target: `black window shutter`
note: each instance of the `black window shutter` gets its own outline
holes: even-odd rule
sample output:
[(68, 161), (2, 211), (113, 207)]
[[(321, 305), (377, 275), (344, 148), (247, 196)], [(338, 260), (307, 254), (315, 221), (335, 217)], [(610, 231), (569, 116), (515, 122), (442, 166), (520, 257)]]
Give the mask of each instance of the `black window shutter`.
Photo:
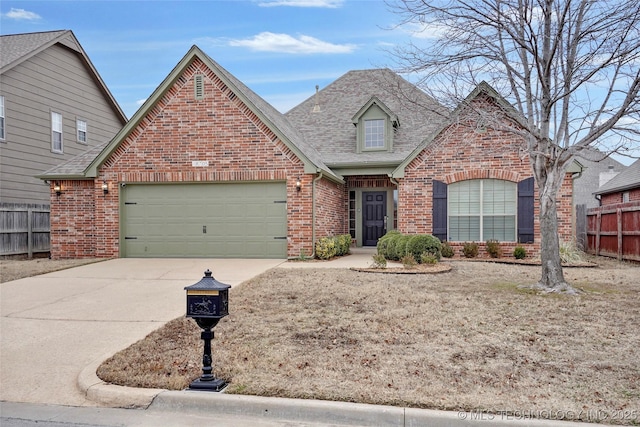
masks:
[(447, 241), (447, 184), (441, 181), (433, 180), (433, 209), (432, 213), (433, 225), (433, 236), (438, 238), (442, 241)]
[(518, 243), (534, 243), (534, 202), (535, 182), (533, 177), (518, 182)]

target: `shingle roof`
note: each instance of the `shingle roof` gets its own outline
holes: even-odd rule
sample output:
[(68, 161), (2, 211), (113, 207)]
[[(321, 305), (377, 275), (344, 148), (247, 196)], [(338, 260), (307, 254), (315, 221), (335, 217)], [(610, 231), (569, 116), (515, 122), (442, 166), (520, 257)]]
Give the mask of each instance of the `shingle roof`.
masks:
[(98, 145), (91, 147), (84, 152), (73, 157), (67, 161), (52, 168), (42, 173), (38, 178), (47, 179), (53, 179), (57, 178), (61, 179), (66, 178), (75, 178), (82, 177), (86, 169), (99, 154), (108, 145), (109, 141), (107, 141)]
[(4, 71), (5, 67), (10, 68), (17, 63), (28, 57), (34, 52), (45, 46), (66, 33), (70, 33), (70, 30), (55, 31), (9, 35), (0, 36), (0, 68)]
[[(342, 165), (386, 163), (397, 164), (404, 160), (425, 137), (435, 131), (450, 113), (446, 109), (425, 93), (389, 69), (374, 69), (368, 70), (350, 71), (318, 92), (316, 105), (316, 94), (284, 114), (290, 121), (304, 136), (307, 142), (317, 150), (328, 167), (338, 167)], [(356, 129), (351, 118), (375, 96), (398, 117), (400, 124), (394, 134), (393, 151), (381, 151), (357, 153), (356, 138)]]
[(605, 194), (640, 187), (640, 160), (637, 160), (597, 190), (594, 194)]

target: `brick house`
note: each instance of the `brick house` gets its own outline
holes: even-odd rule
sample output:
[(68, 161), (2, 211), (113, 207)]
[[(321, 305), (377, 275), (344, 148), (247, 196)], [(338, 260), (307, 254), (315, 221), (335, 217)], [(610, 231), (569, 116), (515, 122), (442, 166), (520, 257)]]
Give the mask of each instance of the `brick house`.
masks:
[[(466, 241), (496, 238), (509, 248), (521, 241), (532, 255), (539, 251), (539, 228), (534, 183), (527, 158), (521, 158), (522, 139), (509, 130), (519, 125), (511, 107), (490, 87), (483, 83), (452, 113), (390, 70), (351, 71), (291, 110), (281, 114), (194, 45), (123, 129), (109, 142), (48, 171), (40, 177), (51, 181), (52, 257), (293, 257), (312, 254), (315, 240), (324, 236), (350, 233), (358, 246), (373, 246), (385, 232), (394, 228), (407, 233), (430, 233), (459, 245)], [(571, 178), (568, 174), (559, 197), (560, 231), (565, 239), (571, 236)], [(59, 184), (59, 194), (52, 189)]]

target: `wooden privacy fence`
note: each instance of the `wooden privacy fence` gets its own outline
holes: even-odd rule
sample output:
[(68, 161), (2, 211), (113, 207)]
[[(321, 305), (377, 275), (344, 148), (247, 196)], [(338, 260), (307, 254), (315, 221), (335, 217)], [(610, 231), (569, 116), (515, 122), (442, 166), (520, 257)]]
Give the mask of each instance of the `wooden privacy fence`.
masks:
[(613, 257), (622, 260), (640, 261), (640, 202), (630, 202), (587, 209), (587, 251), (592, 254)]
[(48, 206), (40, 205), (7, 205), (0, 207), (0, 255), (20, 255), (27, 254), (30, 258), (36, 253), (50, 252), (50, 210)]

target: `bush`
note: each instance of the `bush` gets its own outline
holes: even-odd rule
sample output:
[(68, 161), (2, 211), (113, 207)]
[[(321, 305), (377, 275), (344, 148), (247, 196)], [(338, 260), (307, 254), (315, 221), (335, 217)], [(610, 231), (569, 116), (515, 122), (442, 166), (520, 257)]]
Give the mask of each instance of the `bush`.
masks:
[(562, 241), (561, 240), (559, 248), (561, 261), (563, 263), (581, 262), (583, 258), (583, 254), (578, 248), (574, 240), (566, 242)]
[(514, 248), (513, 255), (516, 259), (524, 259), (527, 255), (527, 253), (525, 248), (521, 246), (517, 246)]
[(432, 254), (438, 261), (441, 256), (441, 244), (439, 239), (431, 235), (421, 234), (409, 236), (406, 247), (406, 253), (413, 255), (414, 259), (421, 261), (421, 257), (423, 253)]
[(336, 242), (336, 256), (342, 256), (350, 254), (350, 248), (352, 240), (350, 233), (341, 235), (335, 236)]
[(475, 242), (465, 242), (463, 245), (463, 255), (467, 258), (473, 258), (477, 257), (478, 253), (478, 244)]
[(398, 261), (402, 259), (407, 253), (407, 244), (411, 236), (401, 234), (393, 238), (393, 245), (390, 252), (390, 259)]
[(450, 242), (445, 241), (443, 243), (442, 241), (441, 251), (441, 255), (446, 258), (452, 258), (455, 254), (454, 250), (449, 243)]
[(387, 261), (385, 257), (381, 254), (378, 253), (373, 255), (373, 263), (372, 267), (374, 268), (378, 268), (383, 269), (387, 267)]
[(378, 240), (377, 247), (377, 254), (381, 255), (387, 259), (392, 259), (390, 256), (391, 247), (393, 246), (393, 241), (395, 236), (399, 236), (401, 233), (395, 230), (393, 230), (388, 232)]
[(491, 239), (486, 241), (486, 249), (489, 254), (491, 258), (500, 258), (502, 255), (502, 249), (498, 241), (494, 239)]
[(406, 253), (401, 259), (401, 261), (403, 265), (406, 269), (410, 269), (415, 267), (417, 264), (417, 262), (415, 258), (412, 253)]
[(420, 261), (421, 264), (436, 264), (438, 263), (438, 259), (435, 255), (425, 252), (421, 254)]
[(334, 237), (324, 237), (319, 239), (316, 243), (316, 249), (315, 247), (316, 256), (320, 259), (330, 259), (336, 256), (337, 251), (336, 246), (336, 241)]

